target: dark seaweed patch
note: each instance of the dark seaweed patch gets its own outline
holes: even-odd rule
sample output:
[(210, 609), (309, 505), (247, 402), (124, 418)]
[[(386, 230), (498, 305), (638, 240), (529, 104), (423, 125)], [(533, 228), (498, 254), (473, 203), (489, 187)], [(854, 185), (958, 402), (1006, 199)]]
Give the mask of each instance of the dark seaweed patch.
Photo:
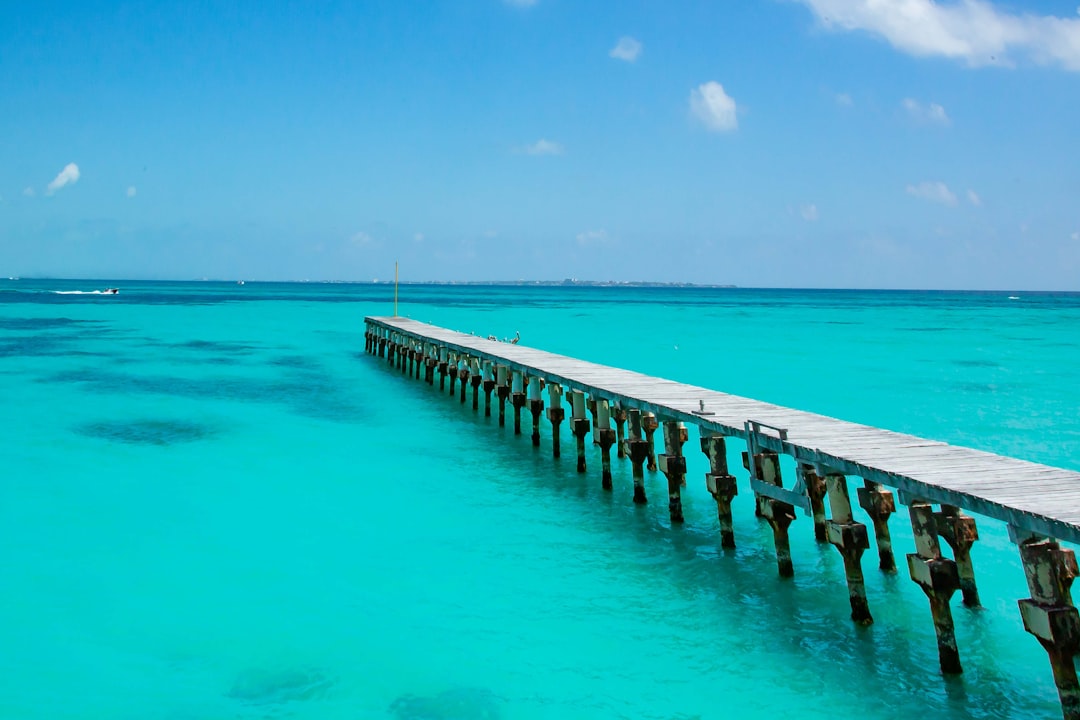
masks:
[(63, 317), (55, 317), (53, 318), (0, 318), (0, 329), (4, 330), (27, 331), (33, 331), (63, 328), (68, 328), (92, 324), (97, 324), (101, 321), (79, 320)]
[(983, 368), (999, 368), (1000, 366), (996, 362), (984, 360), (953, 360), (954, 364), (962, 367)]
[(107, 421), (85, 424), (76, 428), (76, 432), (82, 435), (121, 443), (164, 446), (201, 440), (215, 434), (207, 426), (186, 421), (144, 419), (123, 421)]
[(61, 335), (47, 334), (21, 336), (0, 340), (0, 357), (44, 357), (67, 356), (101, 356), (106, 354), (88, 351), (71, 349), (73, 345), (81, 340), (80, 338)]
[(42, 378), (40, 382), (78, 383), (85, 391), (120, 394), (145, 393), (197, 399), (207, 399), (284, 405), (298, 415), (339, 422), (350, 422), (359, 416), (360, 409), (330, 375), (320, 372), (303, 372), (293, 371), (278, 379), (268, 379), (237, 377), (221, 377), (196, 379), (163, 375), (146, 375), (128, 374), (105, 369), (86, 368), (79, 370), (61, 372)]
[(200, 351), (204, 351), (221, 353), (248, 354), (260, 349), (253, 345), (237, 342), (227, 341), (192, 340), (174, 345), (174, 347)]
[(501, 716), (500, 708), (496, 697), (491, 691), (477, 688), (459, 688), (446, 691), (433, 696), (403, 695), (392, 702), (389, 708), (392, 715), (399, 720), (498, 720)]
[(300, 369), (312, 369), (318, 366), (311, 358), (300, 355), (283, 355), (272, 358), (268, 363), (277, 366)]
[(252, 705), (272, 705), (314, 699), (324, 696), (336, 683), (334, 679), (319, 671), (301, 669), (301, 670), (270, 672), (247, 672), (239, 675), (226, 695), (230, 698)]

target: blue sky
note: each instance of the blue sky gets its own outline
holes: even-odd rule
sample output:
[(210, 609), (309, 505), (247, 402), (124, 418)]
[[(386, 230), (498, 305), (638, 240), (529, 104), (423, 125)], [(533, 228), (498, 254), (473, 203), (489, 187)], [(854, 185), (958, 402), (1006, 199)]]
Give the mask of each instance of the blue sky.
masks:
[(6, 6), (0, 37), (0, 276), (358, 280), (392, 277), (395, 259), (410, 280), (563, 279), (680, 281), (758, 286), (1080, 290), (1080, 11), (1076, 0), (1005, 3), (980, 0), (768, 0), (677, 2), (530, 0), (173, 3), (43, 2)]

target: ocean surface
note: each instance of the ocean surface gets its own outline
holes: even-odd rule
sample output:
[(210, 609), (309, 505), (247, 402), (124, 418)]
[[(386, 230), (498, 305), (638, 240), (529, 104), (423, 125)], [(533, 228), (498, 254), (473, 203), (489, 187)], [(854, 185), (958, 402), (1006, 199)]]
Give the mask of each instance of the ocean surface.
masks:
[[(1001, 524), (981, 518), (973, 556), (984, 608), (970, 611), (953, 598), (964, 676), (946, 680), (940, 676), (928, 603), (903, 568), (903, 554), (914, 550), (905, 511), (891, 521), (900, 574), (880, 574), (873, 549), (863, 559), (874, 626), (852, 624), (841, 560), (834, 548), (814, 543), (811, 520), (800, 515), (791, 528), (795, 579), (778, 579), (769, 528), (755, 518), (745, 484), (735, 503), (736, 552), (721, 552), (714, 503), (703, 487), (707, 464), (691, 429), (685, 527), (669, 527), (662, 474), (647, 474), (650, 505), (634, 507), (629, 462), (613, 460), (615, 491), (602, 491), (595, 448), (588, 475), (578, 476), (566, 426), (562, 460), (551, 459), (548, 426), (539, 451), (527, 439), (364, 354), (363, 317), (393, 313), (389, 285), (0, 280), (0, 449), (0, 719), (218, 720), (260, 718), (432, 720), (586, 718), (1055, 718), (1061, 716), (1046, 654), (1022, 628), (1015, 600), (1028, 596), (1022, 568)], [(523, 344), (847, 419), (1080, 470), (1080, 295), (573, 287), (408, 286), (401, 287), (400, 314), (478, 335), (521, 336)], [(109, 286), (119, 295), (80, 294)]]

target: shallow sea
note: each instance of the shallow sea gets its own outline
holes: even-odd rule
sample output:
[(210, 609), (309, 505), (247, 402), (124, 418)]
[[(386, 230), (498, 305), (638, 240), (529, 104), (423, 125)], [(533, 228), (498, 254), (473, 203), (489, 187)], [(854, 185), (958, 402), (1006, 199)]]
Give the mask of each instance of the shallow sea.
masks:
[[(388, 285), (0, 280), (0, 382), (3, 471), (0, 524), (0, 718), (68, 719), (379, 718), (414, 720), (573, 718), (912, 718), (1055, 718), (1060, 713), (1046, 655), (1022, 628), (1015, 600), (1028, 595), (1017, 555), (1001, 524), (981, 518), (974, 558), (984, 609), (953, 603), (965, 675), (950, 681), (939, 676), (928, 602), (906, 576), (878, 573), (873, 550), (863, 560), (874, 626), (851, 624), (841, 559), (832, 547), (816, 545), (808, 517), (791, 526), (795, 579), (777, 578), (769, 528), (754, 518), (747, 491), (735, 501), (736, 552), (720, 551), (714, 503), (704, 489), (705, 461), (691, 432), (685, 527), (669, 527), (662, 474), (646, 476), (650, 505), (633, 506), (629, 463), (614, 460), (615, 491), (601, 490), (596, 449), (587, 476), (577, 475), (567, 432), (562, 460), (552, 460), (546, 426), (542, 447), (363, 353), (363, 317), (392, 313)], [(513, 336), (532, 346), (843, 418), (1080, 470), (1080, 294), (425, 286), (401, 288), (401, 315), (480, 335)], [(891, 522), (898, 556), (913, 549), (904, 513)], [(118, 285), (119, 295), (56, 294)]]

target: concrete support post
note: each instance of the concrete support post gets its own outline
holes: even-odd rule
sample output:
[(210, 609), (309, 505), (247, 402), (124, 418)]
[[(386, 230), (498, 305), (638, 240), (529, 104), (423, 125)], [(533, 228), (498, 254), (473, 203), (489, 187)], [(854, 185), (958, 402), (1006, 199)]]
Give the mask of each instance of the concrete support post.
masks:
[(597, 413), (594, 419), (596, 429), (594, 434), (600, 446), (602, 461), (602, 487), (606, 490), (613, 490), (611, 470), (611, 448), (614, 444), (616, 439), (616, 433), (611, 427), (609, 402), (605, 399), (597, 398), (592, 401)]
[(544, 404), (542, 396), (541, 383), (539, 376), (534, 376), (529, 378), (528, 383), (528, 399), (529, 407), (532, 418), (532, 429), (531, 440), (534, 447), (540, 447), (540, 419), (543, 413), (544, 408)]
[(568, 394), (571, 404), (572, 417), (571, 428), (575, 437), (577, 454), (577, 472), (582, 473), (586, 472), (585, 438), (590, 429), (590, 423), (585, 414), (585, 398), (583, 393), (579, 391), (570, 391)]
[(735, 477), (729, 474), (727, 458), (726, 439), (721, 435), (708, 435), (700, 438), (701, 449), (710, 462), (710, 471), (705, 475), (707, 488), (717, 504), (721, 541), (721, 547), (727, 549), (735, 549), (731, 501), (737, 494), (737, 487)]
[(549, 384), (547, 388), (549, 396), (549, 408), (547, 412), (548, 418), (552, 426), (552, 450), (554, 458), (559, 458), (561, 454), (560, 437), (560, 427), (565, 417), (565, 412), (561, 405), (562, 399), (562, 389), (560, 385), (556, 384)]
[(624, 429), (627, 418), (627, 414), (621, 403), (617, 403), (613, 409), (612, 416), (614, 420), (616, 435), (616, 448), (617, 456), (620, 460), (626, 457), (625, 446), (625, 434)]
[(665, 421), (663, 425), (663, 432), (665, 447), (665, 453), (659, 456), (659, 467), (668, 480), (669, 508), (670, 519), (673, 524), (684, 522), (681, 499), (681, 488), (684, 483), (686, 471), (686, 459), (681, 448), (688, 438), (688, 433), (684, 423), (673, 421)]
[(798, 470), (802, 478), (810, 501), (811, 513), (813, 519), (815, 539), (819, 542), (828, 542), (827, 522), (824, 504), (824, 500), (826, 493), (826, 484), (825, 479), (816, 474), (812, 466), (799, 463)]
[(448, 373), (449, 365), (447, 348), (443, 347), (439, 347), (439, 353), (438, 372), (440, 377), (439, 384), (439, 391), (445, 391), (445, 381)]
[(628, 432), (629, 436), (626, 442), (626, 452), (631, 460), (634, 490), (633, 495), (633, 503), (638, 504), (647, 504), (647, 499), (644, 486), (644, 469), (648, 454), (648, 443), (643, 439), (642, 418), (642, 412), (636, 408), (628, 410)]
[(448, 367), (449, 383), (449, 394), (452, 399), (455, 395), (456, 380), (458, 376), (458, 357), (456, 353), (451, 352), (449, 355)]
[(644, 412), (642, 415), (641, 424), (647, 446), (647, 469), (654, 472), (658, 469), (655, 451), (654, 438), (654, 434), (659, 426), (657, 419), (652, 412)]
[(931, 506), (923, 501), (915, 501), (909, 507), (909, 511), (917, 553), (907, 555), (910, 576), (922, 589), (929, 599), (936, 633), (941, 671), (945, 674), (959, 674), (963, 672), (955, 637), (954, 627), (949, 600), (959, 585), (956, 563), (941, 555), (935, 519)]
[(878, 484), (864, 479), (864, 487), (858, 489), (858, 503), (867, 513), (873, 522), (879, 558), (879, 568), (884, 572), (893, 573), (897, 571), (896, 564), (891, 542), (891, 536), (888, 524), (888, 519), (895, 511), (895, 502), (892, 492), (883, 488)]
[(862, 554), (869, 546), (868, 533), (865, 525), (854, 521), (847, 480), (843, 474), (829, 472), (824, 479), (827, 489), (831, 513), (831, 518), (827, 523), (827, 538), (840, 552), (844, 561), (852, 618), (855, 622), (864, 625), (873, 624), (873, 619), (869, 610), (861, 561)]
[(512, 377), (511, 398), (514, 414), (514, 435), (521, 435), (521, 412), (526, 402), (526, 396), (524, 384), (524, 379), (522, 373), (518, 371), (512, 371)]
[(971, 607), (980, 607), (980, 601), (970, 552), (973, 544), (979, 538), (975, 518), (963, 514), (958, 506), (942, 505), (941, 511), (934, 514), (939, 535), (947, 541), (953, 551), (953, 556), (957, 566), (960, 588), (964, 605)]
[(470, 366), (471, 359), (467, 356), (463, 356), (460, 362), (459, 367), (458, 374), (460, 382), (460, 391), (459, 395), (461, 404), (465, 405), (467, 397), (467, 390), (471, 373)]
[(421, 344), (417, 343), (413, 349), (414, 363), (413, 367), (414, 373), (414, 379), (421, 380), (421, 371), (423, 355), (423, 349)]
[(598, 427), (597, 409), (596, 404), (596, 399), (592, 397), (586, 397), (586, 407), (591, 419), (592, 437), (592, 441), (594, 445), (599, 445), (599, 438), (597, 433)]
[(1070, 587), (1078, 573), (1077, 562), (1073, 550), (1061, 548), (1055, 540), (1033, 540), (1020, 544), (1020, 552), (1031, 597), (1018, 602), (1025, 629), (1039, 640), (1049, 657), (1065, 720), (1080, 720), (1080, 688), (1073, 658), (1080, 650), (1080, 615), (1072, 603)]
[[(770, 525), (773, 531), (779, 575), (783, 577), (793, 577), (794, 571), (790, 549), (789, 527), (796, 517), (793, 505), (760, 495), (759, 506), (763, 516)], [(764, 451), (755, 455), (755, 477), (764, 482), (778, 486), (782, 486), (781, 468), (778, 454), (772, 451)]]
[(473, 358), (472, 363), (470, 380), (472, 388), (472, 409), (477, 412), (479, 408), (479, 398), (480, 388), (483, 381), (481, 373), (481, 367), (479, 359)]
[(491, 417), (492, 393), (496, 384), (493, 365), (492, 361), (484, 361), (482, 368), (483, 387), (485, 399), (485, 417)]
[(496, 367), (496, 390), (499, 403), (499, 427), (505, 426), (505, 411), (506, 401), (509, 396), (510, 390), (508, 384), (508, 367), (500, 365)]

